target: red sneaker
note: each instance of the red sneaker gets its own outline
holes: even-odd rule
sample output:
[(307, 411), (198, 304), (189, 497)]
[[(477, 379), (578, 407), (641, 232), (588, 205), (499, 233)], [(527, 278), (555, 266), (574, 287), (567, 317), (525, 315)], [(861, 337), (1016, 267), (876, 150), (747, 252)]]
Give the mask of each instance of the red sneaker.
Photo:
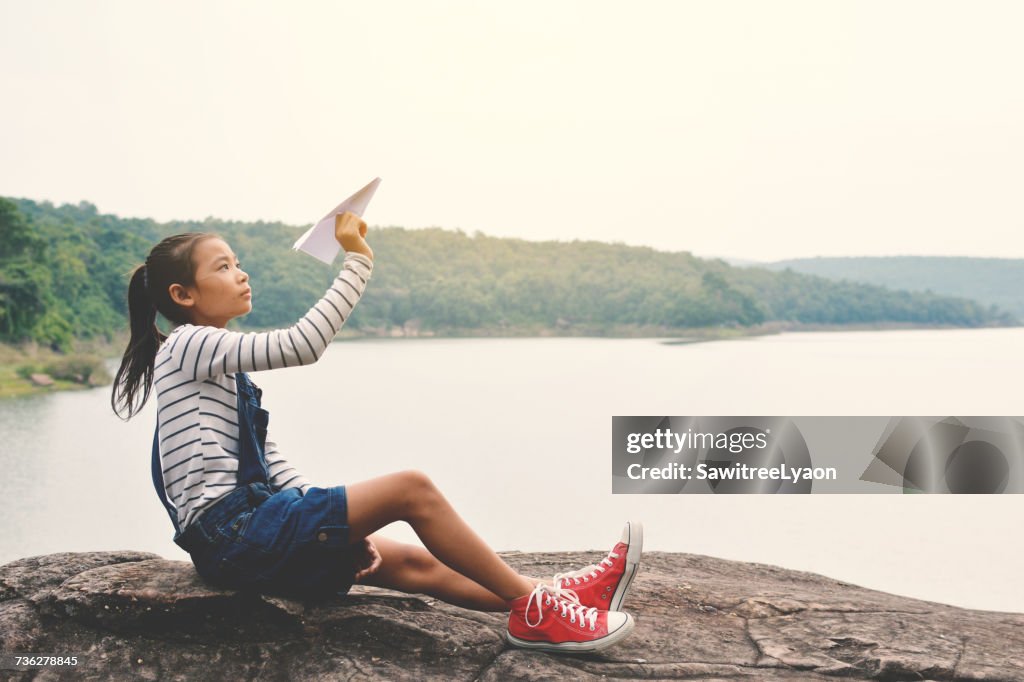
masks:
[(626, 523), (620, 540), (604, 559), (598, 563), (573, 572), (556, 574), (552, 580), (556, 588), (574, 593), (582, 605), (613, 611), (619, 610), (638, 570), (642, 552), (643, 538), (643, 528), (641, 522), (631, 521)]
[(632, 631), (634, 624), (632, 617), (625, 613), (604, 611), (591, 607), (585, 607), (562, 591), (545, 584), (539, 584), (532, 593), (509, 602), (511, 609), (506, 636), (508, 641), (515, 646), (557, 652), (576, 653), (600, 651), (611, 646), (624, 638)]

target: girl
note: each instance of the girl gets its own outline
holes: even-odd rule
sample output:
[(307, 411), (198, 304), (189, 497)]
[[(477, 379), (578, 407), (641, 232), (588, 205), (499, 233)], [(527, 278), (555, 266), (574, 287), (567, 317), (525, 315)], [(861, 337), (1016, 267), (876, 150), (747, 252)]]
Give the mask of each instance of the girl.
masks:
[[(188, 552), (200, 576), (213, 584), (311, 598), (347, 592), (354, 582), (432, 596), (470, 609), (510, 611), (506, 637), (516, 646), (575, 652), (602, 650), (625, 637), (633, 629), (633, 617), (618, 611), (639, 565), (643, 532), (638, 523), (627, 524), (622, 539), (602, 562), (571, 573), (557, 574), (550, 583), (518, 574), (490, 549), (458, 515), (428, 477), (419, 471), (405, 471), (346, 486), (316, 487), (287, 462), (273, 441), (267, 439), (268, 412), (260, 406), (262, 393), (246, 373), (315, 363), (351, 314), (371, 276), (374, 253), (365, 240), (366, 223), (349, 212), (336, 217), (335, 236), (346, 253), (342, 269), (323, 297), (291, 328), (259, 333), (239, 333), (226, 330), (227, 322), (252, 310), (252, 288), (229, 244), (213, 233), (186, 233), (165, 238), (131, 274), (128, 295), (131, 337), (115, 379), (111, 402), (114, 411), (129, 420), (156, 390), (157, 420), (152, 449), (153, 484), (175, 527), (175, 542)], [(374, 533), (395, 521), (408, 521), (427, 549), (399, 543)], [(177, 326), (166, 337), (155, 324), (158, 312)]]

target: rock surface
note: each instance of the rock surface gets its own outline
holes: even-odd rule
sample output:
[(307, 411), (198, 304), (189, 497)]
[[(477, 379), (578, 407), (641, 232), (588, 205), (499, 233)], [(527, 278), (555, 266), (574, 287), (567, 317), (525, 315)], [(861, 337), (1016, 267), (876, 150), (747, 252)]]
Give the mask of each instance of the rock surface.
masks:
[[(512, 649), (503, 641), (505, 615), (468, 611), (428, 598), (357, 586), (348, 596), (317, 605), (208, 588), (189, 564), (137, 551), (56, 554), (20, 560), (0, 567), (0, 652), (81, 656), (77, 668), (0, 671), (1, 679), (281, 680), (294, 679), (482, 680), (587, 679), (820, 680), (835, 678), (891, 680), (1024, 680), (1024, 614), (969, 610), (878, 592), (814, 574), (761, 565), (686, 554), (647, 553), (625, 607), (636, 619), (637, 627), (627, 640), (603, 653), (583, 656), (556, 655)], [(525, 574), (541, 577), (594, 562), (604, 555), (594, 553), (503, 554), (507, 561)]]

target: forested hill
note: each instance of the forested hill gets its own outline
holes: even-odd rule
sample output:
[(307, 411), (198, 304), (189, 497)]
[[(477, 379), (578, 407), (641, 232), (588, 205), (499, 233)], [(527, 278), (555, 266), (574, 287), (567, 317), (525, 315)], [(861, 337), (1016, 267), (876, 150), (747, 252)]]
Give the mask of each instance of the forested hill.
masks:
[[(371, 228), (367, 238), (377, 255), (373, 281), (347, 328), (379, 335), (401, 327), (440, 334), (561, 333), (626, 334), (642, 330), (667, 336), (693, 327), (758, 325), (771, 320), (816, 324), (911, 323), (929, 325), (977, 326), (1015, 323), (1009, 315), (971, 301), (932, 294), (898, 292), (875, 286), (838, 282), (788, 271), (732, 267), (720, 260), (703, 260), (688, 254), (594, 242), (529, 242), (432, 228), (431, 229)], [(289, 248), (303, 228), (268, 222), (245, 223), (216, 220), (165, 223), (100, 214), (91, 203), (56, 206), (24, 199), (0, 199), (0, 341), (15, 342), (33, 340), (61, 349), (74, 338), (109, 337), (125, 327), (126, 275), (163, 236), (184, 231), (213, 231), (225, 237), (252, 278), (255, 310), (240, 322), (240, 329), (289, 326), (321, 296), (337, 270)]]
[(820, 276), (835, 280), (845, 279), (856, 282), (869, 282), (893, 288), (914, 291), (932, 291), (939, 294), (969, 298), (987, 305), (995, 305), (1020, 318), (1024, 318), (1024, 259), (948, 257), (894, 256), (885, 257), (807, 258), (770, 263), (763, 266), (775, 270), (789, 268), (798, 272)]

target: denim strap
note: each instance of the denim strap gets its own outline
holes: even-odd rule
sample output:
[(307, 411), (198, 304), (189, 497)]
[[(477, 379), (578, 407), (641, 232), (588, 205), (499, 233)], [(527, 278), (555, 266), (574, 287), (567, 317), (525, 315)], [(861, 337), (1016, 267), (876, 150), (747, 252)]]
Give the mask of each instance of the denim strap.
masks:
[(159, 498), (162, 504), (169, 515), (174, 526), (176, 534), (180, 534), (180, 529), (178, 525), (177, 514), (176, 508), (170, 503), (167, 497), (163, 482), (158, 436), (159, 432), (159, 425), (158, 423), (154, 433), (152, 450), (151, 471), (153, 483)]

